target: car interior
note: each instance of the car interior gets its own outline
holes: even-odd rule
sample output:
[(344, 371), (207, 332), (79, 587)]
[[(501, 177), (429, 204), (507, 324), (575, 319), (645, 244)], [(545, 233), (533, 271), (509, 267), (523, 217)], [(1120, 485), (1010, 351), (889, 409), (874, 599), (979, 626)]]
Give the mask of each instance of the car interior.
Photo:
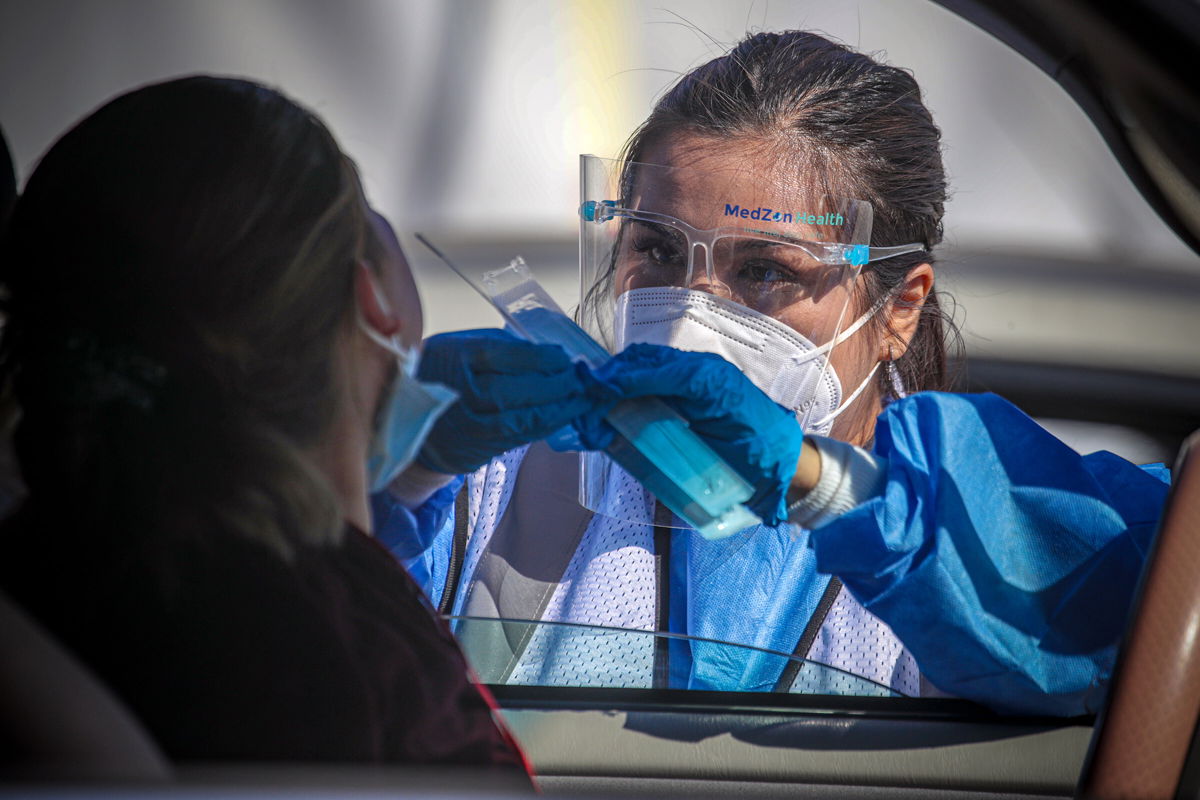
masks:
[[(764, 653), (799, 678), (782, 691), (757, 693), (691, 691), (643, 686), (554, 686), (509, 684), (498, 643), (527, 639), (537, 627), (564, 623), (458, 617), (459, 630), (472, 629), (466, 653), (531, 761), (540, 789), (549, 796), (873, 798), (1200, 797), (1200, 440), (1200, 378), (1151, 368), (1073, 361), (1067, 355), (1039, 360), (973, 353), (956, 365), (962, 391), (996, 391), (1082, 448), (1122, 430), (1172, 467), (1172, 490), (1141, 580), (1105, 706), (1095, 718), (1008, 717), (954, 698), (906, 698), (878, 684), (782, 653)], [(521, 789), (465, 769), (334, 767), (288, 764), (172, 764), (118, 697), (11, 600), (0, 597), (0, 797), (484, 797), (518, 795)], [(1119, 5), (1080, 0), (933, 0), (1006, 44), (1058, 83), (1089, 117), (1138, 191), (1178, 237), (1200, 254), (1200, 6), (1189, 0), (1133, 0)], [(624, 647), (653, 649), (665, 634), (597, 628), (588, 635), (618, 638)], [(1164, 275), (1159, 291), (1200, 301), (1198, 281)]]

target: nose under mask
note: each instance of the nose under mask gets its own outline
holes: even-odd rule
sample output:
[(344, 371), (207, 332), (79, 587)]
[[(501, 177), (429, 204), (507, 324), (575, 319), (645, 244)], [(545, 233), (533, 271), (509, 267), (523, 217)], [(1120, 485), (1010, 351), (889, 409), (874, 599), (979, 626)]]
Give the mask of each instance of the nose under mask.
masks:
[(858, 331), (882, 306), (878, 304), (852, 323), (831, 342), (819, 346), (783, 323), (735, 302), (702, 292), (672, 286), (631, 290), (620, 295), (616, 305), (615, 344), (618, 351), (635, 342), (669, 346), (686, 351), (716, 353), (732, 363), (778, 404), (795, 411), (806, 433), (827, 435), (838, 415), (865, 389), (878, 367), (878, 363), (844, 402), (841, 381), (826, 357), (832, 348)]

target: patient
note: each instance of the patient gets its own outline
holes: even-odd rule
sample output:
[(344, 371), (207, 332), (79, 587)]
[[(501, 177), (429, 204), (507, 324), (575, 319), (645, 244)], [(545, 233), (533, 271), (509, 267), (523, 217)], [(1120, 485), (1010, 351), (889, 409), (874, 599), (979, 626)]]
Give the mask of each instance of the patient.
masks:
[(405, 571), (369, 535), (368, 462), (376, 432), (386, 426), (396, 439), (397, 388), (414, 389), (394, 354), (421, 340), (421, 308), (408, 266), (386, 222), (367, 207), (356, 171), (320, 120), (275, 91), (244, 81), (196, 77), (145, 87), (111, 101), (63, 136), (42, 159), (13, 210), (1, 252), (7, 318), (2, 349), (4, 385), (21, 409), (14, 440), (29, 496), (0, 532), (0, 585), (108, 682), (173, 759), (443, 762), (497, 766), (520, 777), (521, 756), (475, 685), (457, 645)]

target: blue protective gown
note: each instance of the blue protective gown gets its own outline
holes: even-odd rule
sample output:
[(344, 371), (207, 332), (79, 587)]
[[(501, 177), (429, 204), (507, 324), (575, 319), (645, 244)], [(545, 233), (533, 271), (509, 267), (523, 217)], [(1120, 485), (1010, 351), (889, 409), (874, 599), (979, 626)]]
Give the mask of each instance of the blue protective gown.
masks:
[[(1004, 712), (1070, 715), (1095, 712), (1107, 681), (1134, 588), (1168, 490), (1169, 474), (1162, 465), (1137, 467), (1105, 451), (1081, 457), (1008, 402), (996, 396), (922, 393), (892, 403), (878, 418), (874, 452), (887, 462), (884, 492), (813, 532), (760, 527), (712, 543), (685, 531), (674, 535), (671, 564), (671, 630), (790, 652), (832, 574), (837, 574), (860, 604), (890, 627), (917, 660), (923, 675), (945, 693), (978, 701)], [(379, 534), (437, 600), (444, 584), (452, 535), (450, 491), (445, 489), (415, 513), (393, 511), (384, 497), (373, 502)], [(778, 665), (760, 668), (751, 660), (733, 664), (726, 649), (693, 645), (687, 653), (672, 652), (672, 674), (678, 686), (731, 690), (769, 689)]]
[[(443, 561), (437, 582), (438, 594), (432, 594), (435, 563), (434, 555), (444, 555), (448, 561), (450, 539), (442, 535), (445, 531), (453, 532), (453, 507), (455, 495), (462, 488), (465, 478), (457, 475), (451, 482), (434, 493), (426, 502), (416, 509), (410, 509), (398, 502), (387, 491), (371, 495), (370, 502), (375, 535), (407, 568), (416, 581), (436, 600), (446, 579), (447, 564)], [(437, 547), (432, 546), (439, 536), (443, 539)]]
[(862, 605), (888, 624), (914, 655), (923, 673), (937, 688), (954, 695), (979, 700), (1001, 711), (1069, 715), (1096, 711), (1111, 670), (1133, 593), (1169, 489), (1169, 473), (1161, 463), (1139, 468), (1106, 451), (1080, 456), (1012, 405), (995, 396), (921, 393), (892, 404), (878, 418), (874, 452), (888, 461), (885, 492), (811, 533), (819, 570), (838, 575)]

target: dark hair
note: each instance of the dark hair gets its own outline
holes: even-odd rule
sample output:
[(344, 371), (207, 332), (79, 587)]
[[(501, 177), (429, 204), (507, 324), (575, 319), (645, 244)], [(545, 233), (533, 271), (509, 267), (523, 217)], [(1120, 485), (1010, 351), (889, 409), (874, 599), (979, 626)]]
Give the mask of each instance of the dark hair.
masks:
[[(921, 100), (920, 90), (912, 75), (809, 32), (791, 31), (750, 35), (728, 53), (685, 74), (658, 102), (651, 114), (626, 145), (623, 161), (638, 162), (655, 144), (686, 133), (717, 138), (748, 137), (789, 149), (817, 179), (839, 190), (835, 193), (871, 202), (875, 212), (870, 244), (877, 247), (921, 242), (927, 250), (874, 262), (864, 271), (866, 291), (860, 302), (862, 312), (898, 288), (914, 265), (935, 262), (931, 250), (941, 242), (943, 207), (947, 190), (940, 148), (940, 132)], [(957, 350), (960, 341), (951, 317), (943, 309), (944, 296), (933, 289), (924, 303), (916, 332), (906, 353), (894, 362), (907, 391), (948, 389), (951, 381), (947, 368), (948, 340)], [(883, 398), (893, 395), (891, 380), (881, 370), (877, 381)]]
[(37, 517), (91, 521), (87, 528), (151, 533), (165, 529), (208, 535), (219, 529), (244, 534), (288, 554), (297, 541), (336, 542), (344, 526), (332, 488), (302, 452), (326, 433), (340, 402), (334, 347), (352, 317), (354, 265), (368, 234), (366, 207), (356, 171), (320, 120), (278, 92), (243, 80), (194, 77), (143, 87), (110, 101), (59, 139), (38, 164), (13, 211), (1, 261), (7, 319), (0, 354), (6, 387), (14, 391), (22, 414), (14, 436), (18, 457)]

